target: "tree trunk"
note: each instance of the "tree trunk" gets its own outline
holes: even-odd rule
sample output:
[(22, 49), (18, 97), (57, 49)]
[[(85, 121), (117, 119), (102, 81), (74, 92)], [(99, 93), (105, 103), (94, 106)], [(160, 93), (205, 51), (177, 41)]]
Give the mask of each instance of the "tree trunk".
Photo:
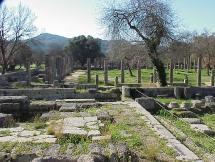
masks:
[(162, 61), (158, 58), (154, 58), (153, 57), (152, 62), (156, 69), (158, 74), (159, 82), (162, 87), (167, 86), (166, 76), (165, 67)]
[(128, 62), (127, 64), (130, 76), (133, 77), (135, 76), (133, 74), (130, 66)]

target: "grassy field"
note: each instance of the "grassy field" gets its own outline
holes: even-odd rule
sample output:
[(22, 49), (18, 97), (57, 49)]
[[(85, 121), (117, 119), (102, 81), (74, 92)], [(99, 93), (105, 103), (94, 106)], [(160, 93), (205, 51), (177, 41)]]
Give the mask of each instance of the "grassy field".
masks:
[[(174, 82), (183, 82), (186, 73), (188, 75), (189, 85), (194, 86), (197, 84), (196, 81), (196, 73), (194, 69), (188, 71), (186, 70), (174, 70)], [(142, 69), (142, 80), (143, 86), (147, 86), (150, 81), (150, 74), (154, 71), (151, 69)], [(120, 70), (116, 69), (113, 70), (109, 70), (108, 72), (109, 80), (110, 85), (114, 85), (114, 81), (116, 76), (120, 77), (119, 78), (119, 83), (121, 74)], [(125, 82), (128, 83), (137, 83), (137, 77), (136, 70), (132, 70), (134, 76), (130, 76), (129, 71), (127, 70), (125, 70)], [(100, 85), (103, 85), (103, 77), (104, 79), (103, 71), (101, 70), (92, 70), (92, 83), (96, 82), (95, 81), (95, 76), (98, 75), (99, 75)], [(203, 70), (202, 71), (202, 84), (203, 86), (207, 85), (210, 81), (210, 76), (208, 76), (205, 69)], [(78, 78), (79, 83), (85, 83), (87, 82), (87, 78), (86, 74), (84, 75), (79, 76), (79, 80)], [(170, 71), (166, 70), (167, 78), (168, 81), (169, 79), (169, 72)]]

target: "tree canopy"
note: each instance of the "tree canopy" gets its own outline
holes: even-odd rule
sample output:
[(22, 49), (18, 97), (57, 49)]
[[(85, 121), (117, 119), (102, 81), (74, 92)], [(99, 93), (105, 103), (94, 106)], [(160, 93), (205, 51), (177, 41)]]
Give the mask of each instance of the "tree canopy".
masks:
[(77, 36), (79, 37), (74, 37), (70, 42), (70, 44), (66, 47), (65, 48), (65, 52), (71, 55), (75, 61), (79, 61), (79, 62), (83, 67), (86, 62), (88, 57), (94, 59), (92, 58), (102, 57), (104, 56), (101, 51), (101, 41), (100, 39), (96, 39), (90, 36), (87, 37), (83, 36)]
[(112, 38), (116, 39), (120, 39), (125, 38), (123, 39), (131, 40), (142, 41), (144, 46), (147, 47), (148, 56), (149, 56), (152, 62), (157, 69), (160, 83), (163, 87), (167, 85), (166, 79), (166, 75), (164, 65), (162, 61), (160, 60), (159, 55), (158, 48), (173, 36), (172, 35), (175, 26), (174, 23), (174, 16), (172, 11), (169, 5), (166, 1), (158, 0), (126, 0), (118, 4), (116, 3), (104, 8), (104, 16), (102, 17), (103, 23), (108, 29), (108, 33), (112, 35)]

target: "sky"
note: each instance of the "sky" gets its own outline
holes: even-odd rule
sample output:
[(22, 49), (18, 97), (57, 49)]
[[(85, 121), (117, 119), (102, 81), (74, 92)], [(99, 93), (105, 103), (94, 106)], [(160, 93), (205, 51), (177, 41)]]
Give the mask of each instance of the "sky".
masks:
[[(99, 16), (101, 6), (105, 5), (109, 0), (6, 0), (3, 2), (10, 7), (16, 7), (20, 2), (24, 5), (30, 8), (37, 18), (35, 21), (35, 25), (38, 29), (37, 34), (46, 32), (71, 38), (75, 36), (82, 35), (91, 35), (94, 37), (105, 39), (105, 35), (104, 30), (99, 22)], [(201, 32), (205, 29), (209, 30), (211, 32), (215, 32), (215, 0), (170, 0), (174, 11), (177, 17), (179, 23), (185, 31), (186, 30)]]

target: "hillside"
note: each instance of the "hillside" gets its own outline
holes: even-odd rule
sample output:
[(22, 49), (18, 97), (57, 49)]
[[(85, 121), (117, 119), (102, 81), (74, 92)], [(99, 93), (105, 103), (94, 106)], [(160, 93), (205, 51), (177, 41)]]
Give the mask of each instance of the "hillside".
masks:
[(68, 45), (70, 39), (65, 37), (60, 36), (47, 33), (43, 33), (33, 38), (27, 40), (28, 47), (29, 46), (32, 50), (33, 52), (37, 53), (48, 54), (55, 49), (62, 49), (67, 45)]

